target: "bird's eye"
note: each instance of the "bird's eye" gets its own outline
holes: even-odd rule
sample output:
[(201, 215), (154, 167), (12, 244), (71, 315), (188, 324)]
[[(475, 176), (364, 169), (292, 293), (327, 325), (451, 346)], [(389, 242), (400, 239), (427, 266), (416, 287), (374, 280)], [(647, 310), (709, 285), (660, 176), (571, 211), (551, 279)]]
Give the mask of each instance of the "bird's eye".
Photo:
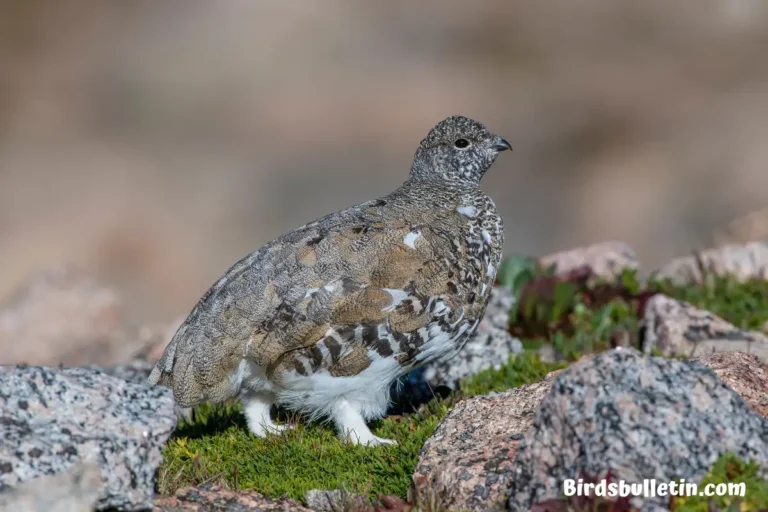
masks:
[(460, 138), (456, 140), (454, 144), (456, 148), (463, 149), (469, 147), (470, 143), (467, 139), (463, 138)]

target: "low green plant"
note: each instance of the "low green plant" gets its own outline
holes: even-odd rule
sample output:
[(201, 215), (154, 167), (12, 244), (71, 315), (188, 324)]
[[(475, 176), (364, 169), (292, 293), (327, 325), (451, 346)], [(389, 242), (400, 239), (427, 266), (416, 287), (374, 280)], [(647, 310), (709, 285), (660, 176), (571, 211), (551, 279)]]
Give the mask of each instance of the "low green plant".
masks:
[(462, 395), (480, 395), (495, 391), (503, 391), (526, 384), (539, 381), (551, 372), (565, 367), (566, 363), (552, 363), (542, 362), (537, 354), (529, 351), (525, 351), (513, 357), (504, 365), (497, 369), (487, 369), (462, 382), (460, 387)]
[(264, 439), (256, 437), (249, 433), (238, 405), (198, 407), (196, 423), (182, 426), (168, 443), (159, 480), (159, 492), (168, 494), (180, 486), (214, 480), (220, 481), (233, 488), (253, 488), (270, 497), (287, 496), (300, 501), (309, 489), (331, 489), (343, 486), (353, 492), (362, 492), (370, 483), (371, 495), (388, 494), (403, 496), (410, 484), (419, 451), (447, 410), (444, 404), (435, 403), (407, 417), (388, 418), (373, 427), (376, 435), (397, 440), (398, 445), (371, 448), (347, 445), (338, 439), (331, 427), (297, 421), (294, 427), (280, 435), (271, 435)]

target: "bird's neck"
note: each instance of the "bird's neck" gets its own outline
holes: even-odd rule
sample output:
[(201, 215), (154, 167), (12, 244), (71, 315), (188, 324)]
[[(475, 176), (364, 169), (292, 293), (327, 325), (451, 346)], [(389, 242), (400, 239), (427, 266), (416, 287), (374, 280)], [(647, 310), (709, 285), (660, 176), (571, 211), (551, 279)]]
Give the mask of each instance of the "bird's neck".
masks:
[(416, 183), (422, 183), (443, 188), (458, 189), (465, 189), (478, 188), (486, 169), (479, 166), (467, 166), (464, 168), (456, 168), (451, 162), (438, 160), (431, 161), (420, 158), (417, 156), (414, 160), (409, 173), (409, 181)]
[(411, 176), (408, 180), (403, 183), (394, 193), (396, 195), (409, 198), (410, 202), (431, 203), (435, 202), (443, 203), (470, 197), (481, 197), (485, 196), (484, 192), (480, 189), (479, 184), (459, 181), (436, 179), (432, 177), (429, 179), (424, 179)]

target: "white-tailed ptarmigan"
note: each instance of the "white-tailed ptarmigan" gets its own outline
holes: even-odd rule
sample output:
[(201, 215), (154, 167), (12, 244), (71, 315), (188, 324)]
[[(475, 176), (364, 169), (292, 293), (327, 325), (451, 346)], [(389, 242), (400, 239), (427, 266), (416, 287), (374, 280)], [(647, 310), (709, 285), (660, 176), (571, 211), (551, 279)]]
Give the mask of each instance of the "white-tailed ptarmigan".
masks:
[(384, 416), (389, 403), (390, 384), (417, 366), (455, 354), (474, 332), (483, 316), (500, 261), (503, 244), (503, 224), (492, 200), (478, 187), (481, 179), (501, 151), (510, 149), (509, 143), (469, 117), (451, 116), (435, 126), (417, 148), (408, 179), (390, 195), (341, 210), (285, 234), (240, 260), (208, 290), (179, 328), (149, 377), (149, 383), (170, 386), (179, 405), (187, 408), (204, 401), (219, 402), (236, 397), (242, 402), (249, 429), (258, 437), (285, 428), (272, 422), (269, 411), (274, 403), (310, 416), (333, 420), (343, 440), (370, 445), (395, 443), (372, 434), (365, 422)]

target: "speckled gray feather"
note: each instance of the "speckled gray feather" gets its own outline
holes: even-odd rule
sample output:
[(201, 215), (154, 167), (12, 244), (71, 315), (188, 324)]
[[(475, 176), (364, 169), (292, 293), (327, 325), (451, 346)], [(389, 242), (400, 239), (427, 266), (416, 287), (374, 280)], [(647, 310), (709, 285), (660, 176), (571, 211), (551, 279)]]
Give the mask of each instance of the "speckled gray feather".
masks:
[[(242, 360), (251, 361), (263, 369), (267, 380), (278, 390), (299, 379), (321, 373), (335, 377), (356, 376), (379, 358), (394, 358), (404, 374), (413, 368), (461, 349), (483, 316), (504, 244), (502, 222), (491, 199), (479, 189), (479, 181), (501, 151), (510, 146), (476, 121), (455, 115), (439, 123), (419, 145), (408, 180), (391, 194), (329, 215), (279, 237), (235, 264), (200, 300), (173, 338), (148, 381), (171, 387), (180, 406), (190, 406), (203, 401), (219, 402), (238, 394), (240, 384), (234, 376)], [(291, 406), (312, 414), (319, 412), (294, 400)], [(466, 138), (468, 147), (458, 148), (455, 141)]]

